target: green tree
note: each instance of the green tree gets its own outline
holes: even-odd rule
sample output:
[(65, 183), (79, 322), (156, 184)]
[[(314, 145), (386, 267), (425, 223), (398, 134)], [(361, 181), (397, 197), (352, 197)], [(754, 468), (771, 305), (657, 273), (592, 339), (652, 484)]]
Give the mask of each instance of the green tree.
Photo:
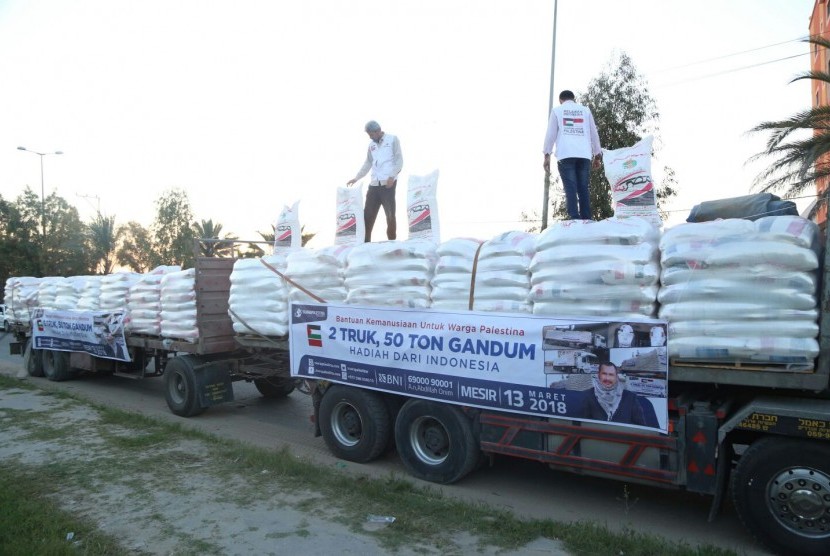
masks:
[(180, 189), (171, 189), (163, 194), (155, 202), (157, 213), (151, 229), (154, 250), (153, 257), (153, 265), (180, 265), (184, 268), (193, 266), (194, 258), (194, 241), (195, 236), (191, 227), (193, 219), (192, 211), (187, 193)]
[(46, 235), (44, 243), (42, 271), (44, 276), (71, 276), (91, 274), (95, 265), (87, 243), (88, 231), (87, 226), (81, 221), (77, 208), (71, 205), (64, 199), (53, 192), (45, 199)]
[(146, 272), (152, 268), (154, 257), (152, 241), (150, 231), (137, 222), (131, 221), (118, 228), (117, 236), (119, 241), (116, 253), (116, 259), (120, 265), (130, 268), (133, 272)]
[(116, 228), (114, 216), (104, 216), (98, 213), (88, 226), (88, 240), (90, 244), (90, 252), (94, 267), (95, 273), (103, 275), (112, 273), (114, 265), (117, 259), (116, 252), (118, 244), (119, 234), (122, 228)]
[(194, 235), (198, 240), (199, 255), (206, 257), (234, 257), (234, 248), (237, 237), (231, 234), (226, 234), (220, 237), (223, 227), (222, 223), (213, 223), (212, 219), (193, 223), (192, 228)]
[(30, 263), (30, 274), (36, 276), (42, 276), (40, 260), (44, 245), (44, 241), (41, 224), (41, 199), (27, 186), (22, 194), (18, 196), (14, 203), (14, 210), (13, 221), (9, 224), (19, 239), (29, 243), (28, 254), (31, 258)]
[[(779, 192), (786, 198), (796, 197), (806, 191), (812, 191), (820, 181), (830, 176), (830, 131), (830, 106), (817, 106), (799, 112), (786, 119), (774, 121), (765, 121), (751, 129), (750, 133), (770, 133), (764, 150), (750, 158), (750, 162), (765, 159), (773, 159), (769, 166), (759, 173), (754, 182), (754, 189), (763, 192)], [(791, 82), (808, 79), (823, 83), (825, 87), (830, 86), (830, 73), (823, 71), (809, 71), (795, 77)], [(830, 49), (830, 40), (816, 36), (803, 40), (814, 47)], [(827, 198), (820, 198), (813, 211), (826, 205)], [(805, 131), (810, 132), (808, 136), (801, 135)]]
[(7, 201), (0, 195), (0, 284), (4, 285), (9, 276), (22, 275), (20, 271), (31, 276), (32, 272), (25, 272), (29, 258), (26, 254), (26, 247), (32, 245), (21, 233), (19, 226), (20, 218), (14, 203)]
[[(595, 120), (602, 147), (608, 150), (630, 147), (648, 134), (659, 135), (659, 113), (655, 100), (650, 94), (646, 80), (637, 70), (629, 56), (622, 52), (614, 54), (604, 70), (590, 81), (586, 91), (577, 95), (577, 100), (590, 108)], [(592, 216), (594, 220), (600, 220), (613, 216), (614, 212), (610, 187), (603, 170), (592, 170), (589, 187)], [(665, 167), (663, 180), (656, 187), (656, 196), (658, 207), (676, 195), (676, 179), (673, 169)], [(561, 182), (554, 169), (553, 191), (550, 196), (553, 218), (568, 219)], [(523, 220), (536, 220), (535, 213), (531, 215), (523, 214)]]
[[(54, 192), (42, 200), (28, 186), (8, 210), (7, 236), (14, 260), (11, 275), (24, 276), (65, 276), (89, 274), (93, 265), (87, 242), (87, 228), (80, 219), (77, 209)], [(45, 237), (42, 227), (45, 223)]]
[(664, 166), (663, 171), (663, 178), (660, 185), (656, 191), (656, 202), (661, 219), (664, 221), (668, 218), (668, 212), (662, 207), (665, 207), (665, 201), (677, 195), (677, 182), (675, 173), (673, 169), (667, 166)]

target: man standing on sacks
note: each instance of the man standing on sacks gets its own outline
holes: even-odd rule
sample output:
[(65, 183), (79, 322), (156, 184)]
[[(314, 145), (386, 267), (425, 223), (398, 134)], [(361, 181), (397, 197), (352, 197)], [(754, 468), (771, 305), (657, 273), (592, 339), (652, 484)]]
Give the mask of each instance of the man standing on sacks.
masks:
[(379, 124), (373, 120), (366, 123), (365, 130), (371, 140), (368, 148), (366, 160), (354, 179), (348, 180), (347, 185), (352, 185), (363, 177), (371, 170), (371, 180), (367, 191), (364, 209), (365, 233), (365, 242), (370, 242), (372, 230), (380, 208), (383, 207), (387, 224), (386, 235), (389, 240), (396, 240), (395, 194), (398, 174), (402, 171), (403, 161), (399, 140), (396, 136), (383, 132)]
[(546, 172), (550, 174), (550, 158), (554, 145), (556, 145), (556, 155), (559, 174), (562, 180), (566, 198), (566, 207), (570, 219), (591, 219), (589, 184), (592, 159), (594, 169), (599, 168), (602, 152), (596, 125), (590, 109), (575, 102), (574, 92), (563, 90), (559, 96), (560, 105), (554, 108), (551, 112), (543, 149), (544, 159), (543, 166)]

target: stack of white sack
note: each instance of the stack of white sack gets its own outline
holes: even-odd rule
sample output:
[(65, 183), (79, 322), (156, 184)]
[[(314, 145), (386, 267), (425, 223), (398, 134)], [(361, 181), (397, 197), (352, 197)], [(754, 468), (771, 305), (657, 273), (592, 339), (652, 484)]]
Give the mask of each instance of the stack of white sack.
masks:
[(470, 310), (470, 296), (472, 273), (476, 255), (483, 242), (477, 239), (467, 238), (455, 238), (441, 243), (436, 249), (437, 261), (431, 283), (431, 308), (443, 310)]
[(161, 335), (161, 281), (164, 275), (181, 271), (181, 266), (159, 266), (144, 275), (134, 284), (129, 289), (128, 301), (129, 321), (129, 329), (135, 333), (154, 335)]
[(288, 332), (288, 289), (285, 280), (263, 263), (267, 264), (284, 274), (286, 269), (286, 253), (280, 253), (256, 259), (240, 259), (235, 262), (230, 278), (229, 314), (233, 322), (233, 330), (239, 334), (250, 334), (266, 336), (285, 336)]
[(53, 304), (53, 309), (64, 310), (77, 310), (84, 283), (88, 277), (86, 276), (71, 276), (62, 281), (57, 283), (55, 289), (56, 295)]
[(348, 245), (339, 245), (322, 249), (317, 251), (309, 249), (295, 249), (288, 253), (285, 275), (292, 281), (288, 283), (289, 289), (289, 301), (300, 302), (317, 302), (309, 294), (303, 291), (300, 287), (326, 302), (345, 302), (347, 292), (344, 281), (344, 271), (346, 256), (352, 247)]
[(536, 236), (526, 232), (512, 231), (498, 235), (482, 244), (479, 240), (465, 239), (451, 240), (440, 245), (438, 251), (440, 257), (433, 280), (432, 307), (445, 310), (474, 310), (511, 313), (529, 313), (531, 309), (528, 299), (530, 285), (528, 268), (531, 260)]
[(30, 322), (31, 311), (38, 306), (38, 286), (41, 279), (33, 277), (11, 277), (7, 279), (4, 290), (4, 301), (6, 305), (6, 316), (11, 321), (19, 321), (25, 323)]
[(103, 276), (101, 280), (101, 285), (99, 301), (99, 309), (103, 311), (117, 310), (121, 309), (126, 310), (128, 305), (128, 296), (130, 287), (139, 281), (142, 275), (137, 273), (127, 272), (119, 272)]
[(67, 280), (63, 277), (43, 277), (39, 282), (37, 286), (38, 290), (37, 298), (38, 300), (38, 307), (46, 309), (54, 309), (59, 285)]
[(160, 283), (161, 304), (160, 323), (160, 333), (162, 337), (193, 342), (198, 341), (199, 333), (197, 323), (197, 314), (195, 284), (195, 269), (190, 269), (163, 274)]
[(528, 297), (530, 293), (530, 280), (529, 269), (538, 235), (520, 231), (510, 231), (498, 235), (484, 243), (479, 253), (475, 276), (473, 309), (485, 311), (498, 312), (531, 313), (532, 307)]
[(611, 218), (602, 221), (576, 220), (556, 222), (539, 236), (531, 267), (531, 299), (534, 314), (583, 316), (624, 319), (655, 316), (660, 272), (658, 247), (659, 230), (648, 221), (637, 216), (623, 219)]
[(798, 216), (771, 216), (754, 221), (734, 219), (684, 224), (666, 231), (661, 241), (662, 263), (660, 317), (669, 320), (669, 354), (674, 357), (711, 360), (741, 360), (753, 362), (809, 364), (818, 354), (817, 300), (816, 295), (818, 260), (817, 249), (818, 228), (811, 222)]
[(82, 286), (78, 302), (77, 309), (84, 311), (95, 311), (99, 309), (100, 304), (101, 281), (104, 276), (87, 276)]
[(346, 302), (350, 304), (418, 308), (426, 308), (430, 306), (430, 282), (432, 278), (437, 257), (435, 244), (426, 240), (415, 239), (404, 241), (390, 241), (375, 243), (366, 243), (355, 245), (347, 257), (347, 263), (345, 271), (345, 283), (347, 291)]

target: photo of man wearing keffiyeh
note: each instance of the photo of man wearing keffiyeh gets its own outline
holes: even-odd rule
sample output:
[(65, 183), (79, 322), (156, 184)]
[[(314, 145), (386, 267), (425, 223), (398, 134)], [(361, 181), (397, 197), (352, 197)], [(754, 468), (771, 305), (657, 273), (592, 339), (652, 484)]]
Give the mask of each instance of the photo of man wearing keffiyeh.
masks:
[(640, 396), (627, 390), (624, 383), (620, 380), (619, 371), (615, 364), (607, 361), (600, 363), (598, 372), (592, 376), (593, 386), (593, 395), (586, 396), (584, 418), (605, 421), (643, 425), (647, 425)]

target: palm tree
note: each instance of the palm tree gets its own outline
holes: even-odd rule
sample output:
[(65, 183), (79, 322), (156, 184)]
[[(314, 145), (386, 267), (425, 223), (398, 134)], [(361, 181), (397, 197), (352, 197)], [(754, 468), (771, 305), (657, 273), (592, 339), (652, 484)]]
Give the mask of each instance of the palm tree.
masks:
[[(785, 198), (792, 198), (821, 184), (830, 174), (830, 106), (818, 106), (799, 112), (784, 120), (764, 122), (754, 127), (750, 132), (771, 132), (765, 150), (750, 158), (749, 163), (769, 156), (778, 159), (756, 177), (754, 185), (757, 190), (763, 192), (771, 192), (782, 191)], [(791, 82), (807, 79), (818, 81), (830, 86), (830, 73), (823, 71), (809, 71), (795, 77)], [(817, 47), (830, 49), (830, 40), (814, 36), (802, 41)], [(812, 213), (825, 204), (826, 199), (818, 199)], [(795, 137), (802, 130), (812, 131), (809, 137)]]
[(214, 224), (211, 219), (207, 220), (203, 220), (199, 223), (193, 223), (192, 228), (194, 234), (199, 240), (198, 246), (199, 256), (208, 257), (234, 257), (234, 240), (239, 239), (235, 236), (228, 234), (221, 238), (220, 237), (223, 227), (221, 223)]
[[(264, 249), (253, 243), (248, 243), (248, 251), (245, 257), (254, 258), (263, 256), (265, 253)], [(273, 245), (275, 238), (275, 228), (272, 224), (270, 232), (265, 232), (259, 231), (258, 233), (266, 243)], [(316, 232), (304, 233), (305, 226), (301, 225), (301, 246), (305, 246), (316, 234)]]
[(87, 225), (89, 243), (91, 248), (92, 257), (96, 272), (102, 275), (110, 274), (113, 270), (114, 265), (116, 261), (116, 250), (121, 233), (120, 229), (116, 229), (114, 216), (107, 217), (98, 213), (94, 219)]

